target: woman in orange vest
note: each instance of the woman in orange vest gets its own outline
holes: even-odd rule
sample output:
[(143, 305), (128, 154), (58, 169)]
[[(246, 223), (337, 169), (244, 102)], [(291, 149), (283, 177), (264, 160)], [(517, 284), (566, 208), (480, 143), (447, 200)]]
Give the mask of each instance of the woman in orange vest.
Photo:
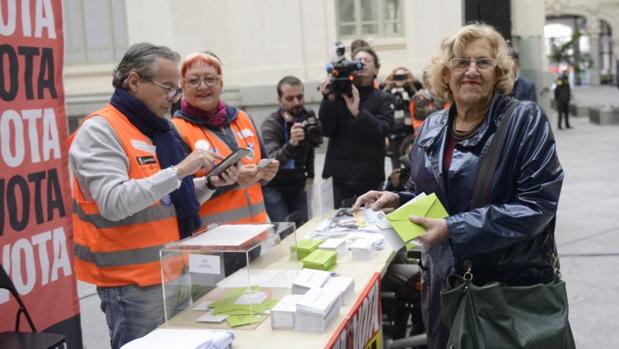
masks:
[(233, 185), (217, 189), (213, 195), (200, 209), (200, 217), (203, 227), (213, 223), (263, 223), (269, 220), (264, 206), (261, 182), (270, 181), (275, 175), (280, 164), (276, 159), (262, 169), (257, 166), (260, 160), (267, 156), (253, 121), (247, 113), (224, 103), (220, 99), (223, 88), (222, 69), (220, 60), (213, 53), (199, 52), (188, 55), (181, 65), (182, 88), (184, 93), (180, 110), (176, 111), (172, 120), (185, 143), (192, 151), (198, 148), (203, 148), (225, 157), (238, 148), (247, 148), (251, 153), (240, 161), (239, 181)]

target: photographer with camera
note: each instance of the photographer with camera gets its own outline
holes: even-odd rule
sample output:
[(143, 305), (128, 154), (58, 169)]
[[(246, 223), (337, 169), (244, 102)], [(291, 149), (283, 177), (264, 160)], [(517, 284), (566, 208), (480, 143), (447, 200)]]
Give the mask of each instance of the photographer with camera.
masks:
[(414, 133), (409, 111), (409, 105), (415, 93), (423, 88), (421, 83), (415, 79), (412, 73), (405, 67), (398, 67), (392, 71), (392, 73), (385, 78), (383, 90), (394, 96), (394, 126), (389, 137), (389, 144), (387, 150), (387, 154), (391, 161), (393, 170), (400, 168), (400, 157), (399, 150), (404, 138)]
[(375, 88), (373, 83), (377, 75), (380, 64), (377, 54), (371, 47), (360, 47), (353, 54), (353, 61), (345, 61), (336, 62), (327, 68), (330, 74), (320, 88), (324, 97), (320, 105), (319, 114), (323, 132), (329, 141), (322, 178), (333, 177), (334, 203), (336, 208), (342, 207), (342, 200), (353, 198), (375, 188), (381, 188), (384, 178), (385, 138), (389, 136), (393, 126), (394, 110), (394, 97), (386, 92)]
[(287, 76), (280, 80), (277, 86), (279, 109), (269, 116), (261, 126), (261, 133), (269, 157), (279, 160), (281, 166), (274, 179), (263, 188), (266, 208), (271, 221), (275, 222), (286, 221), (287, 215), (300, 210), (303, 214), (303, 221), (307, 220), (308, 214), (306, 188), (312, 183), (314, 175), (314, 148), (322, 144), (322, 131), (314, 112), (304, 108), (304, 85), (297, 77)]

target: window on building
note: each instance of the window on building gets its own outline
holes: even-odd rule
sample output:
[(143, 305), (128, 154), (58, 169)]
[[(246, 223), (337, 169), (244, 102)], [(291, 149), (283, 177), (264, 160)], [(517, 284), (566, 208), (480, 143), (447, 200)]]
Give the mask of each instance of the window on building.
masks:
[(67, 65), (95, 64), (112, 63), (120, 60), (127, 48), (127, 31), (125, 7), (124, 0), (99, 0), (95, 1), (85, 0), (63, 0), (65, 47), (65, 60)]
[(336, 14), (338, 22), (338, 38), (354, 38), (371, 36), (380, 37), (395, 37), (403, 35), (402, 4), (402, 0), (336, 0)]

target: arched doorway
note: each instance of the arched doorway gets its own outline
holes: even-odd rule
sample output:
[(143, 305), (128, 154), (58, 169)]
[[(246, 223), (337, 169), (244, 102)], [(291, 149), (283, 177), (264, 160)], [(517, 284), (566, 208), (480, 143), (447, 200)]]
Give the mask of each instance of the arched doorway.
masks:
[(591, 57), (589, 37), (586, 30), (587, 24), (586, 20), (583, 16), (565, 15), (559, 16), (550, 16), (546, 18), (546, 24), (544, 28), (544, 33), (548, 60), (551, 73), (556, 75), (567, 69), (570, 73), (570, 79), (575, 85), (588, 84), (593, 61)]

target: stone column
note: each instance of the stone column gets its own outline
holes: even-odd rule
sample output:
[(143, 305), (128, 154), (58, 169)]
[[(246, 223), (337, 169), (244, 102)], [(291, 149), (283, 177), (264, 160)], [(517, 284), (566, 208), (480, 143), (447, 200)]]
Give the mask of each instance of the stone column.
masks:
[(600, 22), (599, 18), (596, 16), (587, 17), (587, 30), (589, 39), (590, 47), (590, 54), (592, 61), (592, 66), (590, 69), (590, 85), (595, 86), (600, 85), (600, 49), (599, 44)]

